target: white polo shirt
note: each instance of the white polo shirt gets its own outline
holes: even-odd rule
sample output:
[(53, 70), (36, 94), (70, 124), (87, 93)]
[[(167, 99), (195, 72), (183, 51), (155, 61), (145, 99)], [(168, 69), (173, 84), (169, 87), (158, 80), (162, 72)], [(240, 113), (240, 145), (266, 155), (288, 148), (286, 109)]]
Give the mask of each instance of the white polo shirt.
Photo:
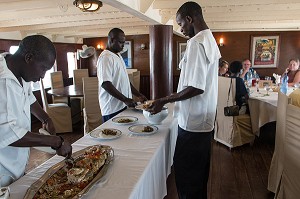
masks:
[(30, 105), (36, 101), (36, 99), (31, 91), (31, 87), (30, 83), (23, 81), (23, 88), (19, 82), (13, 74), (8, 68), (3, 53), (0, 56), (0, 92), (1, 90), (0, 99), (0, 146), (0, 176), (5, 175), (5, 176), (1, 178), (1, 186), (5, 186), (9, 184), (10, 180), (11, 179), (6, 176), (9, 175), (16, 179), (20, 178), (24, 173), (25, 169), (29, 156), (29, 147), (17, 147), (7, 146), (20, 139), (29, 131), (31, 131), (31, 118)]
[(210, 30), (208, 29), (200, 32), (188, 41), (185, 53), (179, 65), (181, 69), (180, 77), (177, 92), (179, 92), (190, 86), (203, 90), (204, 93), (186, 100), (175, 102), (174, 115), (178, 115), (178, 124), (182, 129), (193, 132), (208, 132), (213, 131), (216, 111), (218, 88), (218, 62), (221, 55), (215, 40)]
[(110, 81), (116, 89), (120, 92), (125, 96), (132, 99), (132, 95), (129, 78), (126, 71), (126, 66), (123, 59), (118, 52), (118, 55), (108, 50), (104, 50), (100, 55), (97, 62), (97, 74), (99, 82), (99, 102), (102, 115), (109, 115), (121, 110), (121, 109), (125, 108), (126, 104), (109, 94), (106, 90), (101, 87), (102, 83), (106, 81)]

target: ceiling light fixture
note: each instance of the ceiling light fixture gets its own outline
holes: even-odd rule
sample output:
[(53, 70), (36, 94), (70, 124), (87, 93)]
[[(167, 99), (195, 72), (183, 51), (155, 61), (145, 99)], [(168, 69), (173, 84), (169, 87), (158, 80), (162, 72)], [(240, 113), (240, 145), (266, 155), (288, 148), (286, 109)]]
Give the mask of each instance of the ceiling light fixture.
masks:
[(94, 12), (100, 9), (103, 5), (101, 1), (95, 0), (76, 0), (73, 2), (73, 6), (74, 5), (84, 12)]

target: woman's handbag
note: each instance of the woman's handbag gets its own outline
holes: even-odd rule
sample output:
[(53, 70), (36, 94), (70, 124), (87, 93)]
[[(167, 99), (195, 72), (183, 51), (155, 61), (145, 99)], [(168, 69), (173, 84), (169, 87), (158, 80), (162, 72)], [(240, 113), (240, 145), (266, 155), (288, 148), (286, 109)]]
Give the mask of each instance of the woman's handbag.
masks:
[(231, 80), (230, 85), (228, 93), (227, 106), (225, 107), (224, 108), (224, 115), (227, 116), (238, 116), (239, 114), (239, 107), (238, 105), (228, 106), (229, 100), (230, 93), (232, 85), (232, 77)]

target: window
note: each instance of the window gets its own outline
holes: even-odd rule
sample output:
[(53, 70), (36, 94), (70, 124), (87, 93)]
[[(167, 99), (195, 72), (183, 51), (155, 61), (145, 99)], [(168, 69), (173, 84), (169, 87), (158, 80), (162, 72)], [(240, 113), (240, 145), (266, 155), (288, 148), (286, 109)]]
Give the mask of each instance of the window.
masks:
[(67, 55), (68, 66), (68, 70), (69, 78), (72, 78), (73, 76), (73, 70), (77, 69), (77, 61), (76, 56), (77, 58), (77, 53), (75, 52), (68, 52)]
[(18, 50), (19, 46), (11, 46), (9, 50), (9, 53), (12, 54), (13, 54)]

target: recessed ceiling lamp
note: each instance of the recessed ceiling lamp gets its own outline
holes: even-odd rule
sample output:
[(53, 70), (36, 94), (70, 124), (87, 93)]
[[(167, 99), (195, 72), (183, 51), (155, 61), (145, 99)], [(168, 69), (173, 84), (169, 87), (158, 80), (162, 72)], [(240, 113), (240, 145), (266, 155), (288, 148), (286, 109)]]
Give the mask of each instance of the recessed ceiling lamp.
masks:
[(95, 0), (75, 0), (73, 3), (74, 5), (84, 12), (94, 12), (100, 9), (103, 5), (101, 1)]

